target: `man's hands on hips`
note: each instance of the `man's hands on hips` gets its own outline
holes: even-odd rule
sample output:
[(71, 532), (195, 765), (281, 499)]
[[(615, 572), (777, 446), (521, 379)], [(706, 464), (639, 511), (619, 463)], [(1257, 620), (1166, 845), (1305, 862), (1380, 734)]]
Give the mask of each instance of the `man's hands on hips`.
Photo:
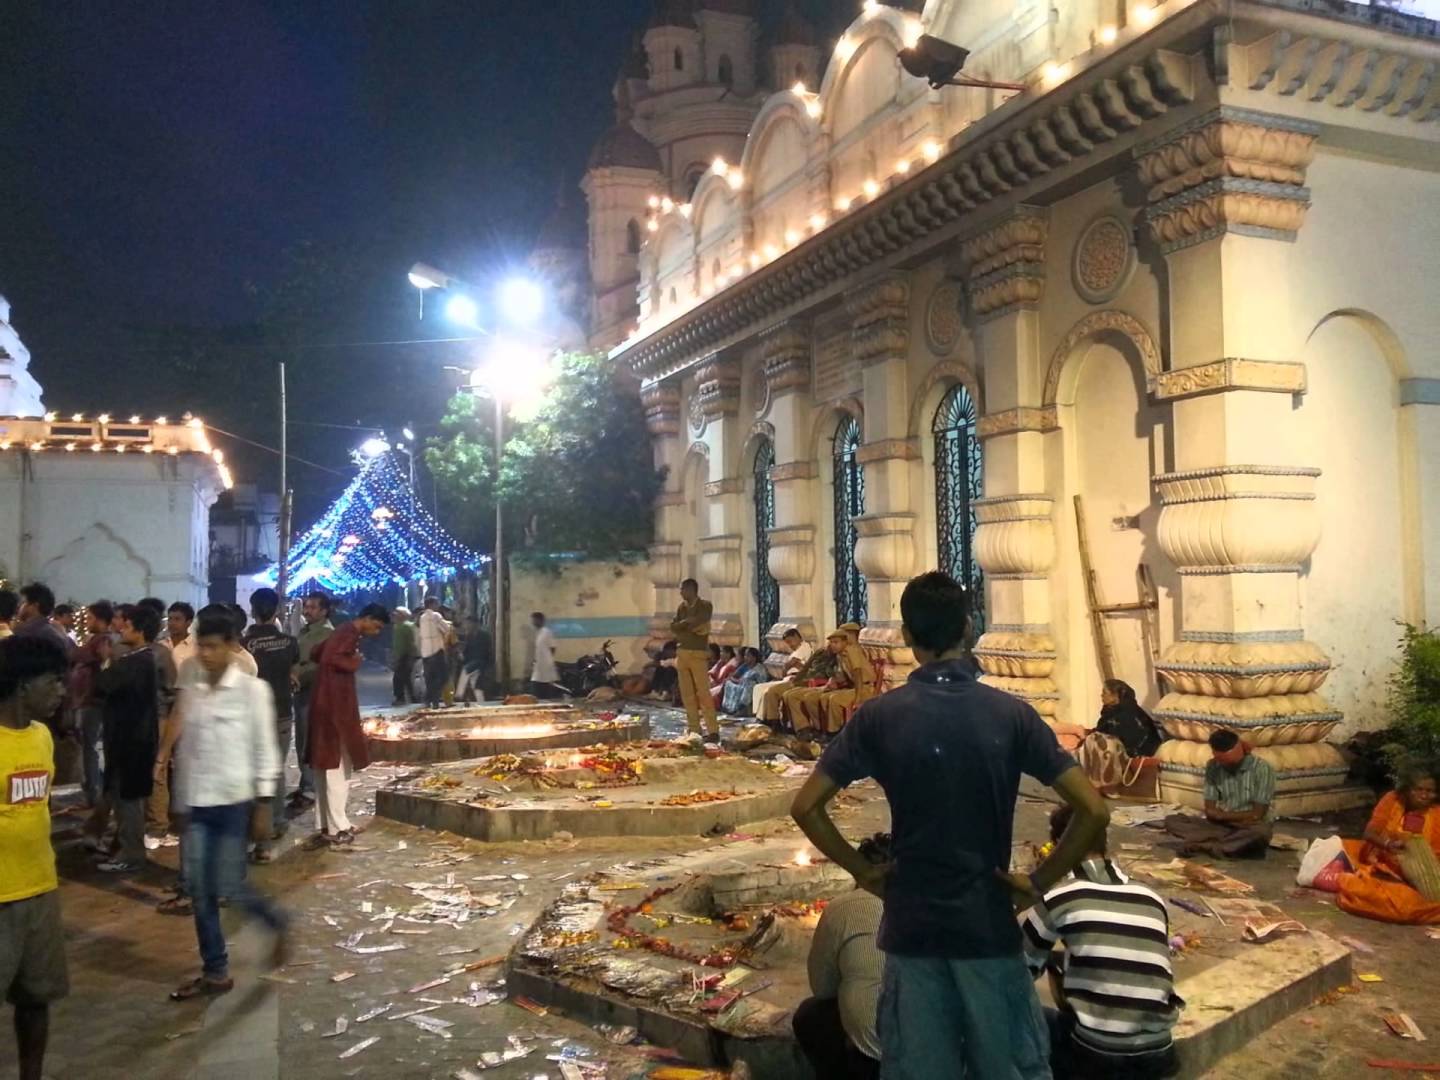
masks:
[(862, 889), (882, 899), (884, 898), (887, 881), (893, 864), (889, 863), (882, 864), (871, 864), (861, 871), (854, 875), (857, 885)]
[(1017, 873), (1009, 873), (996, 869), (996, 875), (1009, 891), (1016, 912), (1022, 912), (1040, 902), (1042, 896), (1033, 883), (1029, 875)]

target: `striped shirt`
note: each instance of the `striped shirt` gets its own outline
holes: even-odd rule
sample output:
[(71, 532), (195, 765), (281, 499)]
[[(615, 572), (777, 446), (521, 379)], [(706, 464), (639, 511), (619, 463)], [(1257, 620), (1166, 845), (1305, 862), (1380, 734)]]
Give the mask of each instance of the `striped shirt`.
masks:
[(1081, 863), (1074, 877), (1053, 889), (1021, 919), (1027, 963), (1036, 976), (1046, 967), (1055, 944), (1063, 942), (1064, 954), (1059, 963), (1064, 1002), (1076, 1017), (1075, 1040), (1107, 1056), (1150, 1052), (1168, 1048), (1183, 1000), (1175, 994), (1169, 948), (1168, 914), (1163, 900), (1151, 889), (1133, 883), (1107, 859), (1096, 857)]
[(880, 1060), (880, 1045), (877, 1030), (877, 1014), (885, 967), (885, 955), (875, 944), (883, 910), (882, 900), (865, 891), (856, 888), (830, 901), (817, 925), (808, 959), (808, 971), (812, 994), (818, 999), (838, 999), (842, 1025), (850, 1039), (862, 1053), (874, 1060)]
[(1204, 799), (1217, 805), (1222, 811), (1239, 812), (1248, 810), (1253, 806), (1262, 805), (1266, 807), (1266, 819), (1270, 817), (1275, 791), (1276, 780), (1274, 770), (1268, 762), (1248, 752), (1233, 771), (1213, 760), (1206, 765), (1204, 781)]

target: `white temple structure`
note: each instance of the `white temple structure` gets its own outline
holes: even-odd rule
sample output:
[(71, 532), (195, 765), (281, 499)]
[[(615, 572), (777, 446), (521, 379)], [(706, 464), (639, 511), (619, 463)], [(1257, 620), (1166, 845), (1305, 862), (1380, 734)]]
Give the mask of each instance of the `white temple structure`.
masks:
[(222, 450), (212, 446), (202, 421), (187, 415), (178, 419), (41, 413), (39, 386), (26, 370), (29, 355), (8, 323), (8, 305), (0, 305), (0, 349), (6, 357), (0, 368), (0, 506), (0, 577), (13, 587), (36, 579), (50, 585), (59, 601), (82, 605), (101, 599), (130, 602), (147, 595), (203, 606), (209, 598), (209, 510), (221, 491), (232, 485)]
[[(1163, 747), (1165, 793), (1196, 802), (1210, 730), (1238, 728), (1278, 770), (1285, 811), (1343, 803), (1346, 766), (1334, 742), (1357, 730), (1383, 726), (1386, 680), (1398, 657), (1398, 624), (1440, 617), (1440, 310), (1434, 286), (1440, 274), (1440, 27), (1421, 17), (1335, 0), (928, 1), (920, 11), (867, 2), (812, 78), (735, 84), (734, 107), (758, 105), (743, 138), (718, 114), (709, 170), (692, 188), (689, 166), (700, 151), (657, 111), (705, 41), (715, 3), (664, 3), (645, 36), (646, 66), (629, 69), (603, 166), (590, 174), (592, 254), (612, 261), (595, 274), (598, 344), (623, 308), (633, 320), (614, 351), (642, 380), (657, 464), (669, 469), (650, 557), (660, 627), (680, 578), (695, 574), (713, 600), (721, 640), (753, 642), (788, 623), (814, 634), (852, 618), (893, 684), (914, 662), (900, 640), (898, 597), (911, 575), (940, 566), (974, 590), (985, 676), (1057, 722), (1092, 724), (1106, 670), (1131, 683), (1175, 739)], [(896, 62), (925, 33), (970, 50), (962, 73), (1023, 89), (932, 88)], [(1076, 497), (1083, 512), (1093, 591), (1083, 570)], [(714, 81), (708, 70), (686, 93), (704, 99)]]

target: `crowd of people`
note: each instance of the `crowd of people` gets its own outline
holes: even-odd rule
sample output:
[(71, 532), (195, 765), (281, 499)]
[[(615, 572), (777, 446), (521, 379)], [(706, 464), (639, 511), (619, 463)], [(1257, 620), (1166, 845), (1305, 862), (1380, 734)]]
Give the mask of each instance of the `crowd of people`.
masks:
[[(304, 846), (312, 849), (353, 843), (354, 831), (346, 812), (351, 772), (367, 764), (355, 685), (361, 639), (377, 635), (391, 618), (383, 606), (371, 605), (336, 627), (329, 597), (315, 593), (303, 599), (304, 628), (296, 638), (279, 626), (280, 598), (268, 588), (252, 594), (249, 612), (233, 604), (192, 605), (147, 597), (132, 603), (92, 602), (82, 612), (56, 603), (51, 589), (36, 582), (17, 591), (0, 590), (0, 940), (0, 988), (14, 1006), (21, 1080), (40, 1078), (48, 1033), (48, 1006), (68, 991), (50, 814), (57, 744), (76, 743), (88, 816), (83, 832), (100, 872), (125, 876), (148, 869), (148, 849), (178, 844), (180, 871), (159, 912), (193, 917), (202, 972), (171, 992), (175, 1001), (225, 992), (233, 987), (219, 914), (222, 900), (265, 923), (274, 933), (274, 961), (284, 960), (286, 915), (246, 881), (246, 861), (269, 862), (276, 842), (297, 814), (317, 802), (317, 830)], [(284, 764), (294, 745), (301, 781), (284, 800)]]
[(403, 606), (391, 611), (393, 632), (391, 641), (392, 703), (397, 706), (413, 703), (439, 708), (448, 697), (456, 703), (483, 702), (495, 690), (494, 645), (490, 634), (475, 615), (460, 617), (433, 595), (427, 596), (417, 616)]

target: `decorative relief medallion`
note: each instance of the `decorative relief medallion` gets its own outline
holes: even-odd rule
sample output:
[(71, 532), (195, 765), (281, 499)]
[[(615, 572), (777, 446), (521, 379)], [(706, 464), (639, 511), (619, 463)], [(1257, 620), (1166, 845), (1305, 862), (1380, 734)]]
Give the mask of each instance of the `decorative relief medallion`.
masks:
[(1123, 289), (1133, 272), (1136, 259), (1130, 231), (1123, 221), (1113, 216), (1105, 216), (1091, 223), (1080, 236), (1075, 249), (1072, 268), (1074, 283), (1078, 293), (1089, 303), (1098, 304), (1109, 301)]
[(961, 314), (964, 296), (958, 283), (947, 281), (938, 286), (931, 295), (926, 314), (926, 336), (931, 350), (938, 355), (948, 355), (959, 341), (964, 329)]
[(698, 389), (689, 396), (687, 407), (687, 413), (691, 430), (698, 438), (704, 431), (707, 423), (707, 419)]
[(770, 383), (763, 365), (757, 365), (750, 378), (750, 396), (754, 406), (754, 412), (757, 417), (762, 417), (766, 415), (770, 407), (771, 401), (771, 394)]

